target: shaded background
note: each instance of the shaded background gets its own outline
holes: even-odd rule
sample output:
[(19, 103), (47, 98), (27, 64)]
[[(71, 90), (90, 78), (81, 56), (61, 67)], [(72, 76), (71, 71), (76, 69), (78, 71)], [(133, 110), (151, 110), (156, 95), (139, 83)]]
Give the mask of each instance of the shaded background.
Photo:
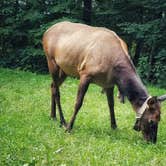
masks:
[(47, 65), (41, 42), (44, 31), (49, 27), (57, 22), (68, 20), (75, 22), (80, 22), (96, 26), (103, 26), (113, 30), (126, 41), (129, 47), (130, 55), (140, 75), (145, 83), (152, 83), (159, 86), (166, 87), (166, 18), (165, 14), (166, 4), (166, 0), (90, 0), (1, 0), (0, 3), (0, 64), (1, 67), (17, 68), (41, 73), (48, 73)]

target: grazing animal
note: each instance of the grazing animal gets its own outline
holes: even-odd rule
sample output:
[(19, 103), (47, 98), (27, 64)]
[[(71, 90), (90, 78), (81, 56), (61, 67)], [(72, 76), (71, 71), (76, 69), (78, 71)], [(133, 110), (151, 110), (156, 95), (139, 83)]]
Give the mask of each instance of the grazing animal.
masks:
[[(136, 113), (136, 121), (134, 129), (138, 131), (142, 131), (144, 137), (147, 141), (156, 142), (157, 138), (157, 128), (160, 117), (160, 102), (166, 100), (166, 95), (161, 97), (150, 97), (136, 72), (134, 65), (129, 57), (126, 43), (114, 32), (108, 29), (101, 27), (94, 27), (77, 23), (65, 22), (61, 22), (52, 26), (44, 33), (43, 40), (43, 46), (47, 59), (49, 71), (53, 80), (51, 86), (51, 117), (56, 119), (56, 105), (57, 105), (60, 117), (60, 124), (65, 126), (67, 131), (70, 131), (73, 127), (74, 122), (83, 102), (84, 97), (90, 83), (96, 84), (102, 87), (106, 93), (109, 109), (111, 122), (111, 126), (114, 130), (117, 126), (114, 111), (114, 100), (113, 93), (115, 84), (118, 88), (121, 95), (127, 97)], [(62, 110), (60, 100), (60, 93), (59, 88), (67, 76), (71, 76), (79, 78), (80, 80), (74, 112), (69, 123), (66, 123)]]

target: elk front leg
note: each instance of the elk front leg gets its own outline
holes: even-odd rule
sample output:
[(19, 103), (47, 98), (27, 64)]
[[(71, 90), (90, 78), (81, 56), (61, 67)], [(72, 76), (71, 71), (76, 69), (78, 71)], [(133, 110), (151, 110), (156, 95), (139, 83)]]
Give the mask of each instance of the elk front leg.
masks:
[(86, 76), (82, 76), (80, 79), (80, 83), (78, 88), (77, 97), (76, 101), (75, 108), (73, 115), (66, 129), (66, 131), (70, 132), (73, 127), (76, 116), (78, 112), (82, 105), (85, 94), (87, 91), (88, 87), (90, 83), (90, 77)]
[(114, 109), (114, 87), (107, 89), (106, 91), (107, 99), (109, 108), (111, 123), (111, 128), (116, 129), (117, 128), (115, 116)]

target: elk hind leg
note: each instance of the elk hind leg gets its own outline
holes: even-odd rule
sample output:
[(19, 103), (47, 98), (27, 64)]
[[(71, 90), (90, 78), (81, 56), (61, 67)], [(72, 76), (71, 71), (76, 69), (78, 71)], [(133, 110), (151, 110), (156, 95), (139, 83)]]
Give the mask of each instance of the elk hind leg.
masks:
[(60, 100), (60, 92), (59, 88), (60, 86), (64, 81), (66, 77), (66, 75), (59, 67), (54, 60), (50, 60), (52, 61), (48, 61), (49, 70), (53, 80), (51, 86), (51, 117), (56, 118), (56, 105), (57, 105), (60, 117), (60, 124), (66, 126), (66, 122), (63, 114), (61, 105)]

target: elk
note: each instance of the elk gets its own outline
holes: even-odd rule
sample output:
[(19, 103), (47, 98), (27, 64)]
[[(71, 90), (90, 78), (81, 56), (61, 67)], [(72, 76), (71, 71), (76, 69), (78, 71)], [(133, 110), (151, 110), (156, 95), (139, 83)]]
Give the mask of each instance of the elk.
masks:
[[(145, 87), (141, 81), (129, 56), (126, 43), (114, 32), (106, 28), (100, 27), (94, 27), (83, 24), (64, 21), (56, 24), (50, 27), (43, 35), (43, 46), (47, 59), (49, 71), (52, 77), (51, 90), (51, 117), (56, 119), (56, 105), (57, 105), (60, 117), (60, 124), (64, 126), (69, 133), (73, 127), (76, 117), (83, 103), (84, 96), (88, 89), (89, 84), (93, 83), (103, 88), (106, 94), (110, 113), (111, 126), (114, 130), (117, 126), (114, 111), (114, 86), (117, 86), (122, 97), (126, 96), (130, 102), (136, 114), (136, 122), (133, 128), (138, 131), (142, 131), (145, 140), (155, 143), (157, 139), (157, 133), (158, 123), (160, 120), (160, 103), (166, 99), (166, 95), (158, 97), (151, 97), (148, 93)], [(74, 112), (69, 123), (66, 123), (62, 110), (60, 100), (60, 92), (59, 88), (67, 76), (75, 77), (80, 79), (74, 111)]]

